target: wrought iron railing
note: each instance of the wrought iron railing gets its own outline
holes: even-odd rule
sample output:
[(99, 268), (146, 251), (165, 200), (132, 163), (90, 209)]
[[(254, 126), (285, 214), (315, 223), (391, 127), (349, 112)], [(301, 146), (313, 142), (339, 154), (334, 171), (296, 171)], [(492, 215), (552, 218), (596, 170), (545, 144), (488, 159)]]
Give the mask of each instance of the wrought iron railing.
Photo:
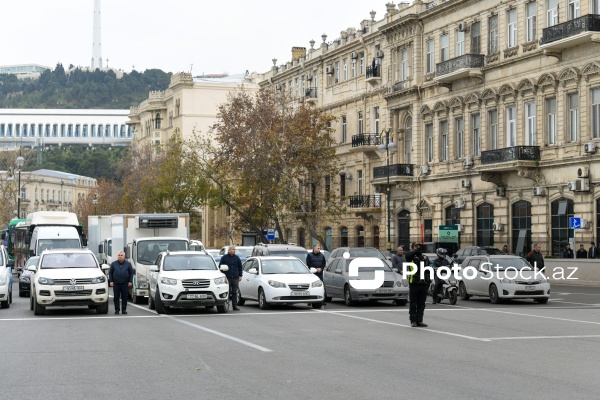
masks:
[(596, 14), (589, 14), (584, 16), (577, 18), (543, 29), (542, 40), (542, 45), (570, 37), (584, 32), (593, 31), (600, 31), (600, 15)]
[(381, 202), (384, 194), (378, 194), (376, 195), (355, 195), (349, 197), (349, 208), (377, 208), (381, 207)]
[(305, 98), (317, 98), (317, 88), (308, 88), (306, 89), (305, 90)]
[(313, 212), (316, 210), (316, 202), (314, 203), (303, 203), (297, 206), (295, 210), (296, 213), (300, 213)]
[[(394, 177), (399, 176), (406, 176), (413, 177), (413, 164), (394, 164), (389, 166), (389, 175)], [(373, 172), (373, 179), (383, 178), (387, 178), (387, 166), (380, 167), (374, 167)]]
[(377, 146), (381, 144), (381, 138), (380, 134), (368, 133), (370, 134), (361, 134), (352, 136), (352, 147), (371, 146)]
[(452, 73), (462, 69), (475, 68), (482, 68), (484, 65), (484, 55), (480, 54), (466, 54), (448, 60), (440, 63), (436, 64), (436, 76), (440, 76)]
[(481, 164), (489, 164), (513, 161), (540, 161), (540, 146), (514, 146), (516, 147), (511, 147), (493, 150), (483, 151), (481, 154)]
[(403, 90), (408, 88), (409, 84), (409, 81), (407, 80), (399, 82), (398, 82), (393, 85), (392, 88), (392, 92), (395, 92)]
[(373, 66), (367, 66), (366, 71), (366, 78), (379, 77), (381, 77), (380, 70), (380, 65), (377, 65)]

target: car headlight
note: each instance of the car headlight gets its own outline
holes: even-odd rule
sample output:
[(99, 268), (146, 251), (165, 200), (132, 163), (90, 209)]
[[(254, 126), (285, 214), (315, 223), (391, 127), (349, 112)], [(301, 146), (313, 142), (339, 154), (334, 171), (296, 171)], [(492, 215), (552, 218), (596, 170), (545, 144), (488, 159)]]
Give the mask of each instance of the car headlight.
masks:
[(515, 282), (514, 280), (506, 278), (502, 278), (500, 281), (501, 283), (508, 284), (514, 284)]
[(548, 282), (548, 278), (546, 277), (541, 276), (539, 280), (540, 280), (540, 283), (546, 283)]
[(91, 284), (98, 284), (102, 283), (106, 281), (106, 277), (104, 275), (94, 278), (91, 279)]
[(177, 285), (177, 280), (175, 279), (164, 277), (162, 277), (160, 281), (162, 284), (169, 285)]
[(8, 280), (7, 276), (3, 274), (3, 275), (0, 276), (0, 286), (2, 286), (6, 284), (7, 284)]
[(275, 288), (283, 288), (287, 287), (285, 283), (280, 282), (272, 280), (269, 280), (268, 283), (271, 286)]
[(320, 280), (318, 280), (314, 282), (311, 285), (311, 287), (321, 287), (323, 286), (323, 282)]
[(26, 283), (30, 282), (30, 278), (28, 277), (23, 277), (23, 275), (20, 279), (20, 281)]
[(224, 275), (223, 277), (215, 278), (214, 281), (215, 285), (219, 285), (228, 284), (227, 278)]
[(54, 280), (52, 279), (41, 277), (38, 278), (38, 283), (42, 285), (54, 285)]

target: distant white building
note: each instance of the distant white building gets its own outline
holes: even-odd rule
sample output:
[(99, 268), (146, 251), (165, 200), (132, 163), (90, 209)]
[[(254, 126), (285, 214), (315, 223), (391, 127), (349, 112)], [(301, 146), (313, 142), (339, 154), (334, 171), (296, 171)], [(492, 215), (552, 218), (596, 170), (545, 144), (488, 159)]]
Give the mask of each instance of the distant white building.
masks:
[(99, 145), (128, 145), (133, 137), (132, 127), (127, 125), (129, 110), (63, 109), (0, 109), (0, 148), (13, 148), (21, 146), (33, 147), (40, 145), (65, 145), (76, 144)]
[(0, 74), (11, 74), (16, 75), (18, 79), (23, 79), (28, 78), (37, 79), (45, 71), (52, 68), (45, 66), (37, 64), (16, 64), (14, 65), (4, 65), (0, 66)]

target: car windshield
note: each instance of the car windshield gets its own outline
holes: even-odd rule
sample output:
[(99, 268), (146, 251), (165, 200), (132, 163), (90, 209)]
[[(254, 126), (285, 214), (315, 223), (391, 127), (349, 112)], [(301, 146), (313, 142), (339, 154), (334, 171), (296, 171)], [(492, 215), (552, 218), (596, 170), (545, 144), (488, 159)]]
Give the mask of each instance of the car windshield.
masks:
[(45, 250), (60, 249), (67, 249), (82, 248), (78, 239), (38, 239), (38, 254)]
[(307, 254), (305, 251), (289, 250), (283, 249), (281, 250), (271, 250), (270, 252), (270, 256), (292, 256), (297, 258), (302, 261), (306, 261)]
[(219, 256), (219, 250), (205, 250), (207, 253), (213, 257), (215, 257)]
[(163, 269), (164, 271), (187, 270), (217, 270), (214, 260), (209, 256), (197, 254), (180, 254), (176, 255), (169, 255), (164, 258)]
[(310, 273), (307, 267), (300, 261), (295, 259), (277, 260), (271, 260), (265, 259), (262, 263), (262, 274), (306, 274)]
[(150, 265), (154, 263), (159, 253), (165, 251), (182, 251), (189, 250), (187, 241), (183, 240), (150, 240), (148, 241), (138, 242), (137, 251), (137, 261), (143, 264)]
[(239, 257), (247, 258), (251, 256), (253, 248), (247, 248), (237, 247), (236, 250), (235, 254)]
[(488, 269), (500, 271), (509, 270), (528, 270), (526, 269), (534, 270), (531, 266), (527, 261), (522, 258), (518, 257), (503, 258), (495, 257), (490, 257), (490, 262), (488, 265), (487, 263)]
[[(383, 262), (381, 267), (361, 267), (359, 268), (359, 272), (363, 272), (381, 270), (392, 272), (391, 268), (389, 266), (386, 262)], [(345, 268), (346, 272), (349, 272), (349, 266), (352, 260), (356, 259), (354, 258), (348, 258), (345, 264)], [(363, 257), (355, 257), (358, 258), (365, 258)]]
[(351, 258), (370, 257), (372, 257), (377, 258), (383, 260), (387, 260), (384, 256), (379, 250), (375, 249), (368, 249), (364, 248), (362, 249), (350, 249), (349, 253)]
[(33, 256), (35, 257), (30, 257), (27, 261), (26, 266), (25, 264), (25, 269), (30, 266), (36, 266), (38, 262), (40, 257), (38, 256)]
[(44, 255), (41, 261), (40, 269), (50, 269), (73, 268), (98, 268), (95, 258), (92, 254), (80, 253), (53, 253)]
[(486, 255), (484, 254), (493, 255), (498, 255), (502, 254), (500, 250), (496, 248), (482, 248), (481, 250), (480, 248), (479, 254)]

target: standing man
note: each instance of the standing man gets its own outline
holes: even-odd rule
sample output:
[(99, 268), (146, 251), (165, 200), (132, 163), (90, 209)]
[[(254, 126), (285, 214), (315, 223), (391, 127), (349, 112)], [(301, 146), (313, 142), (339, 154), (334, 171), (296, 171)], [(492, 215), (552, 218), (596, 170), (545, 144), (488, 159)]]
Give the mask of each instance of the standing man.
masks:
[(404, 254), (404, 250), (402, 246), (397, 247), (397, 252), (392, 258), (392, 266), (393, 268), (397, 268), (398, 272), (401, 272), (403, 263), (406, 262), (406, 258)]
[(595, 242), (592, 241), (590, 244), (590, 247), (588, 251), (588, 258), (590, 259), (594, 259), (598, 258), (598, 250), (596, 246), (595, 247)]
[(221, 265), (228, 265), (228, 271), (224, 272), (228, 280), (232, 304), (232, 309), (238, 312), (239, 308), (237, 306), (239, 283), (242, 279), (243, 272), (241, 259), (235, 254), (236, 250), (236, 246), (230, 246), (228, 250), (228, 254), (225, 254), (221, 259), (219, 265), (219, 269)]
[(120, 310), (123, 314), (127, 314), (127, 300), (129, 287), (132, 287), (132, 283), (134, 274), (133, 268), (130, 262), (125, 260), (125, 252), (120, 251), (117, 256), (117, 260), (111, 263), (109, 271), (109, 278), (110, 286), (113, 287), (115, 314), (119, 314)]
[(580, 248), (577, 250), (576, 254), (576, 258), (587, 258), (587, 251), (584, 247), (584, 244), (580, 244)]
[(570, 245), (571, 244), (567, 243), (565, 249), (562, 254), (562, 258), (574, 258), (574, 254), (572, 248), (571, 250)]
[(312, 252), (308, 253), (306, 259), (306, 263), (309, 268), (316, 268), (318, 272), (314, 273), (316, 274), (322, 282), (323, 280), (323, 271), (326, 265), (326, 261), (324, 255), (320, 251), (321, 247), (317, 243), (314, 247)]
[(529, 252), (526, 258), (527, 261), (536, 269), (540, 270), (544, 270), (545, 265), (544, 264), (544, 259), (542, 254), (541, 253), (541, 247), (540, 243), (535, 243), (533, 251)]
[(421, 245), (419, 242), (413, 242), (411, 247), (413, 251), (406, 253), (406, 261), (414, 264), (409, 267), (415, 273), (409, 277), (409, 314), (411, 327), (427, 327), (428, 325), (423, 323), (423, 319), (428, 289), (431, 282), (431, 277), (425, 271), (423, 280), (420, 276), (421, 266), (430, 266), (429, 258), (422, 254)]

